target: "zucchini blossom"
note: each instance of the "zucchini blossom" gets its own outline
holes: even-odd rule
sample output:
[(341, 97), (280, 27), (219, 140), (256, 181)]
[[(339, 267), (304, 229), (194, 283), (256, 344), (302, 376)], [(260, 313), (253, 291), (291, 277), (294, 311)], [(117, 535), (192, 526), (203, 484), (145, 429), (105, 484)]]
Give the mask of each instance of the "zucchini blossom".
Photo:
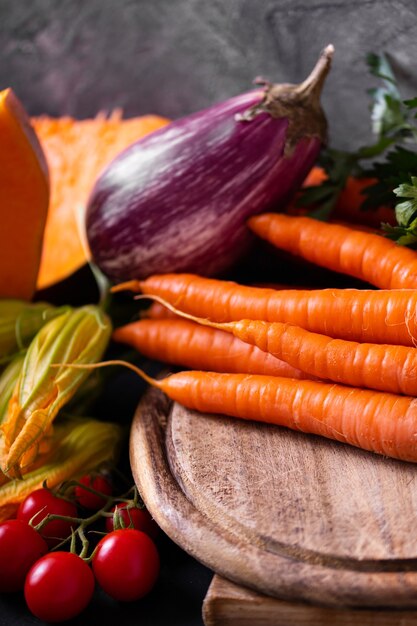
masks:
[(90, 374), (90, 370), (67, 367), (72, 364), (91, 364), (100, 360), (109, 342), (112, 330), (111, 319), (97, 306), (89, 305), (73, 309), (67, 307), (65, 312), (46, 323), (35, 336), (28, 348), (13, 392), (0, 428), (0, 468), (10, 478), (21, 478), (25, 470), (35, 461), (38, 454), (46, 450), (52, 434), (52, 423), (59, 411), (74, 395), (81, 385)]

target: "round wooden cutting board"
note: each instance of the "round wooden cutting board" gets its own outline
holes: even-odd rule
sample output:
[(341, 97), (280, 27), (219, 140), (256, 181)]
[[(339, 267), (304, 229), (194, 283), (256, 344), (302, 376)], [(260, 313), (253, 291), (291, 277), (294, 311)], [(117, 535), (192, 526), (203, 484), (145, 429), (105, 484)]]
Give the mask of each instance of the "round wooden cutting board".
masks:
[(131, 429), (130, 452), (133, 475), (147, 507), (166, 534), (186, 551), (217, 573), (232, 581), (268, 595), (292, 601), (305, 601), (329, 606), (417, 608), (417, 466), (373, 455), (343, 444), (273, 426), (192, 412), (168, 401), (159, 391), (152, 389), (146, 393), (138, 407)]

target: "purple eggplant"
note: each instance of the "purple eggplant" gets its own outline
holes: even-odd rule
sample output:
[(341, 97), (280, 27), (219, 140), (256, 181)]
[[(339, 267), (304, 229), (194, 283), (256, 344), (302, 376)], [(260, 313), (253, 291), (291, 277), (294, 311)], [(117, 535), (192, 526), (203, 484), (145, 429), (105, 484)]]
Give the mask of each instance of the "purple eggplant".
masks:
[(300, 85), (262, 83), (263, 86), (176, 121), (135, 143), (115, 158), (98, 179), (89, 199), (86, 218), (87, 237), (94, 262), (112, 282), (145, 278), (154, 273), (183, 272), (213, 275), (230, 268), (246, 251), (252, 236), (246, 226), (248, 217), (266, 210), (281, 210), (300, 186), (313, 165), (326, 138), (326, 119), (320, 105), (320, 93), (331, 63), (334, 46), (328, 46), (322, 53), (310, 76)]

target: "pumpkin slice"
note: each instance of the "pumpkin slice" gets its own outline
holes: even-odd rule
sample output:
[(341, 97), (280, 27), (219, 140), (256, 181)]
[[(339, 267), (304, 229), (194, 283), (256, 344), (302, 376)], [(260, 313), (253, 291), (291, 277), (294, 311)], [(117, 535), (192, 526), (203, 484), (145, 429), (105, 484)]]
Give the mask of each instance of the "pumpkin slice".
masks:
[(11, 89), (0, 91), (0, 256), (0, 298), (11, 298), (30, 300), (35, 292), (49, 199), (49, 180), (47, 163), (40, 144), (22, 105)]
[(84, 232), (84, 213), (88, 197), (98, 176), (104, 168), (118, 153), (143, 136), (160, 128), (168, 123), (167, 119), (154, 115), (150, 115), (128, 119), (122, 119), (121, 110), (116, 110), (108, 117), (101, 113), (95, 119), (77, 120), (70, 117), (52, 118), (44, 116), (31, 119), (47, 158), (51, 179), (51, 197), (45, 232), (41, 263), (37, 286), (41, 289), (48, 287), (68, 277), (86, 263), (89, 259), (89, 253), (85, 243)]

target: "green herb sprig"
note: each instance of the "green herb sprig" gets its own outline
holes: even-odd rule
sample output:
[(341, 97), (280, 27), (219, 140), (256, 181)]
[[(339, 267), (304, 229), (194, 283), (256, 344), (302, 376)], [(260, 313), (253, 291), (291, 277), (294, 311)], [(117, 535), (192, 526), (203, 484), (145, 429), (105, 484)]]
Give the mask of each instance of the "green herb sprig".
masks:
[(402, 183), (392, 191), (399, 198), (406, 199), (401, 202), (396, 204), (395, 211), (398, 226), (383, 225), (385, 232), (388, 237), (396, 241), (399, 245), (403, 245), (417, 249), (417, 176), (410, 176), (411, 183)]
[[(381, 85), (368, 91), (371, 97), (371, 121), (373, 133), (376, 137), (375, 142), (351, 152), (336, 150), (330, 148), (324, 149), (319, 162), (328, 176), (321, 185), (305, 188), (298, 201), (299, 206), (312, 206), (310, 215), (318, 219), (328, 219), (337, 202), (339, 195), (345, 186), (349, 176), (373, 178), (376, 182), (363, 190), (365, 197), (362, 207), (363, 211), (375, 209), (381, 206), (395, 206), (397, 196), (405, 190), (400, 185), (409, 184), (412, 173), (417, 173), (417, 153), (405, 147), (406, 143), (417, 143), (417, 130), (416, 121), (417, 97), (407, 101), (402, 99), (393, 70), (387, 56), (372, 54), (367, 55), (367, 63), (370, 73), (381, 81)], [(397, 240), (409, 241), (411, 221), (405, 223), (402, 209), (398, 209), (398, 216), (402, 218), (398, 228), (386, 227), (387, 235)]]

